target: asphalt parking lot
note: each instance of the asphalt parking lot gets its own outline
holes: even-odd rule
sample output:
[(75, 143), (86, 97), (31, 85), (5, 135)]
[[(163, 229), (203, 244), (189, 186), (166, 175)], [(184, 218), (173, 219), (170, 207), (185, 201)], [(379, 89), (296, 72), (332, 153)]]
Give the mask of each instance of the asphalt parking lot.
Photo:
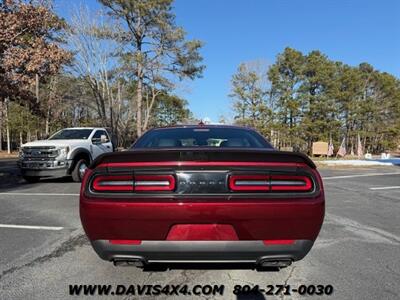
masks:
[[(241, 269), (218, 269), (214, 267), (192, 269), (175, 267), (166, 271), (118, 267), (99, 259), (92, 249), (82, 231), (79, 218), (78, 203), (79, 184), (63, 179), (49, 180), (34, 184), (28, 184), (18, 181), (18, 172), (13, 161), (0, 161), (0, 299), (69, 299), (68, 284), (162, 284), (184, 284), (193, 285), (198, 284), (225, 285), (224, 297), (216, 295), (215, 299), (275, 299), (271, 296), (255, 295), (238, 297), (232, 294), (234, 285), (243, 284), (266, 286), (270, 284), (289, 284), (293, 287), (314, 284), (333, 285), (334, 294), (326, 299), (400, 299), (400, 167), (352, 168), (320, 168), (324, 181), (326, 196), (326, 218), (320, 235), (314, 247), (305, 259), (279, 271), (260, 271)], [(296, 299), (305, 297), (297, 295), (285, 295), (276, 299)], [(138, 299), (134, 297), (123, 296), (115, 299)], [(195, 298), (214, 298), (211, 296), (201, 296)]]

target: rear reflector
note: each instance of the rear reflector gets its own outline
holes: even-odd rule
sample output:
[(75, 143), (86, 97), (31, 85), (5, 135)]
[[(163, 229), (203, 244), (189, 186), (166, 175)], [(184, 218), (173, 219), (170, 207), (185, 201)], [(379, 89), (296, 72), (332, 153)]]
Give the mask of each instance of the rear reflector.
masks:
[(124, 175), (101, 175), (94, 178), (92, 185), (93, 190), (97, 192), (125, 192), (158, 191), (174, 191), (176, 183), (175, 181), (175, 177), (171, 175)]
[(222, 224), (180, 224), (176, 225), (173, 225), (168, 234), (167, 239), (169, 241), (235, 241), (239, 240), (235, 230), (232, 225)]
[(258, 192), (267, 191), (285, 191), (304, 192), (311, 191), (313, 186), (312, 181), (308, 176), (298, 175), (233, 175), (229, 177), (229, 186), (230, 190), (235, 191), (260, 191)]
[(295, 240), (263, 240), (263, 243), (268, 246), (269, 245), (290, 245), (295, 243)]
[(125, 245), (140, 245), (142, 241), (140, 240), (110, 240), (108, 241), (112, 244)]

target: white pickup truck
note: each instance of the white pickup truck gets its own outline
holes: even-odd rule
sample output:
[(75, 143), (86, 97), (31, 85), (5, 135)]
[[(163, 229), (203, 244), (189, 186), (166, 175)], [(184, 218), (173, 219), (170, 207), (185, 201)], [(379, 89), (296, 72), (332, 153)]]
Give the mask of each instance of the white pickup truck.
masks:
[(71, 176), (75, 182), (80, 182), (86, 169), (92, 161), (100, 155), (107, 152), (112, 152), (114, 148), (109, 134), (105, 128), (83, 127), (78, 128), (68, 128), (60, 130), (46, 140), (40, 140), (23, 144), (20, 149), (20, 154), (18, 164), (21, 170), (21, 173), (24, 179), (29, 182), (38, 182), (41, 178)]

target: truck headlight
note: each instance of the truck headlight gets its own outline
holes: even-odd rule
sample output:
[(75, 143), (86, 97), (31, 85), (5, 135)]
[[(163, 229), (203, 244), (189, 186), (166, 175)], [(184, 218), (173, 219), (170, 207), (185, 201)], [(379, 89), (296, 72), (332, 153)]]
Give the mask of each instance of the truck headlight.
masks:
[(61, 148), (57, 151), (59, 152), (58, 159), (66, 159), (69, 151), (69, 147), (65, 147)]
[(20, 148), (19, 151), (19, 159), (23, 159), (25, 154), (24, 153), (23, 148)]

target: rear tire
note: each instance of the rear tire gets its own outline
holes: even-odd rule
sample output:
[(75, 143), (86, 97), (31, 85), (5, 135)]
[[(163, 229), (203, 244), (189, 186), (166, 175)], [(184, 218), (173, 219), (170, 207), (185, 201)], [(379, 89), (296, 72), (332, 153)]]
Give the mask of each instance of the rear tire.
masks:
[(74, 182), (81, 182), (84, 174), (84, 170), (86, 170), (88, 166), (88, 164), (86, 160), (85, 159), (81, 159), (77, 161), (73, 170), (71, 174)]
[(40, 177), (34, 176), (22, 176), (24, 180), (28, 182), (29, 183), (36, 183), (40, 181)]

